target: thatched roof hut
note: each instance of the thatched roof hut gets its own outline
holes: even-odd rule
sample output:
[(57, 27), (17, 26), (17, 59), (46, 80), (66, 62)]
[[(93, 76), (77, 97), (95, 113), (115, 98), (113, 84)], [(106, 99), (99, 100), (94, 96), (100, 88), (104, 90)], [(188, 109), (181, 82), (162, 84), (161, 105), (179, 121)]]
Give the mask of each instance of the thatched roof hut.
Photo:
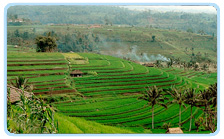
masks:
[(168, 128), (168, 131), (167, 129), (166, 133), (171, 134), (183, 134), (183, 130), (182, 132), (181, 128), (177, 127), (178, 128)]
[(73, 77), (82, 77), (83, 74), (85, 74), (81, 71), (79, 70), (75, 70), (71, 72), (70, 71), (70, 76)]
[(143, 65), (147, 67), (154, 67), (155, 66), (154, 63), (144, 63)]
[(95, 24), (96, 25), (92, 25), (88, 28), (101, 28), (102, 26), (103, 25), (99, 25)]
[[(22, 92), (22, 90), (10, 85), (6, 85), (8, 86), (6, 87), (10, 89), (10, 95), (9, 99), (11, 103), (13, 103), (19, 101), (20, 101), (20, 95)], [(30, 92), (24, 91), (25, 96), (27, 97), (31, 97), (32, 95), (32, 93)]]

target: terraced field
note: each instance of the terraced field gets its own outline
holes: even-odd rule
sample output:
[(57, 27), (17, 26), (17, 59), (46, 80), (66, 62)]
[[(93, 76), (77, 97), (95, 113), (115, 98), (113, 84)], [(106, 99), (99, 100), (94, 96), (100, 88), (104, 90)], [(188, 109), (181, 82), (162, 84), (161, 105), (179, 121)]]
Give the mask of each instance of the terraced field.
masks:
[[(152, 117), (151, 116), (151, 106), (148, 106), (146, 101), (136, 99), (145, 91), (145, 87), (155, 85), (162, 88), (169, 88), (173, 85), (180, 87), (194, 87), (200, 89), (206, 88), (211, 83), (216, 82), (217, 75), (214, 73), (208, 76), (202, 72), (186, 71), (179, 69), (162, 69), (145, 67), (132, 62), (110, 56), (87, 53), (74, 54), (76, 58), (72, 57), (72, 54), (50, 53), (27, 53), (25, 57), (22, 53), (8, 53), (7, 66), (7, 73), (8, 81), (14, 81), (16, 76), (20, 75), (27, 77), (34, 86), (34, 94), (39, 95), (47, 95), (49, 98), (56, 94), (75, 94), (79, 92), (85, 97), (72, 100), (64, 100), (52, 103), (58, 110), (61, 113), (67, 116), (74, 117), (82, 117), (88, 120), (95, 121), (102, 124), (122, 127), (130, 129), (136, 132), (141, 132), (137, 129), (143, 128), (146, 129), (151, 128)], [(154, 109), (155, 117), (154, 121), (156, 129), (160, 129), (163, 124), (166, 123), (171, 122), (174, 127), (178, 126), (179, 118), (179, 107), (175, 104), (170, 104), (167, 109), (156, 105)], [(190, 116), (190, 108), (188, 105), (187, 108), (182, 108), (182, 119), (183, 129), (187, 130), (189, 126)], [(73, 70), (79, 70), (84, 73), (83, 77), (77, 77), (71, 78), (68, 73)], [(199, 108), (193, 106), (193, 114), (195, 118), (203, 115), (203, 111)], [(98, 74), (90, 74), (90, 72), (94, 72)], [(208, 79), (205, 82), (204, 78)], [(194, 124), (192, 129), (195, 129)]]
[(26, 55), (23, 55), (23, 53), (8, 53), (7, 66), (7, 77), (8, 83), (11, 81), (15, 81), (15, 77), (18, 76), (22, 76), (28, 78), (30, 83), (34, 86), (34, 94), (38, 95), (43, 94), (53, 94), (68, 93), (72, 93), (77, 91), (71, 87), (72, 86), (65, 81), (67, 80), (68, 68), (67, 62), (64, 58), (60, 53), (50, 53), (46, 54), (30, 53), (26, 53)]

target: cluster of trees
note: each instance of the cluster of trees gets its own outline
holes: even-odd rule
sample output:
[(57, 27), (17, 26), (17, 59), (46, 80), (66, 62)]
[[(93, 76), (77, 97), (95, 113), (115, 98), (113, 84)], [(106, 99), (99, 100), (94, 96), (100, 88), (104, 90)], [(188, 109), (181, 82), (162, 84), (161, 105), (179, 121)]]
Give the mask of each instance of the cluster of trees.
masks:
[[(191, 13), (175, 12), (169, 12), (163, 13), (149, 10), (147, 11), (137, 11), (129, 10), (125, 8), (117, 6), (46, 6), (30, 6), (13, 6), (8, 9), (8, 15), (12, 15), (17, 14), (22, 17), (31, 19), (33, 21), (39, 21), (43, 24), (53, 23), (56, 24), (104, 24), (109, 25), (118, 24), (146, 26), (150, 26), (155, 27), (169, 29), (174, 29), (192, 32), (203, 34), (208, 34), (212, 35), (213, 33), (217, 32), (217, 22), (216, 15), (214, 14), (199, 13), (195, 14)], [(203, 32), (200, 31), (203, 30)]]
[(27, 46), (33, 46), (36, 35), (35, 32), (36, 34), (35, 28), (33, 28), (33, 29), (29, 31), (27, 30), (28, 31), (23, 31), (23, 32), (18, 29), (17, 29), (14, 31), (8, 31), (7, 34), (7, 44), (12, 45)]
[(64, 35), (59, 33), (57, 35), (58, 39), (59, 37), (58, 46), (58, 50), (64, 52), (68, 52), (72, 51), (77, 52), (88, 52), (97, 51), (97, 43), (100, 42), (100, 38), (99, 37), (97, 34), (89, 33), (77, 32), (73, 32), (75, 33), (69, 34), (69, 33)]
[(39, 52), (52, 52), (57, 51), (57, 47), (56, 38), (50, 34), (52, 33), (50, 32), (48, 32), (47, 36), (40, 36), (36, 37), (36, 41), (35, 42), (37, 45), (36, 51)]
[(7, 36), (7, 44), (12, 45), (16, 45), (26, 47), (36, 47), (36, 51), (39, 52), (52, 52), (57, 51), (68, 52), (72, 51), (77, 52), (82, 52), (89, 51), (87, 52), (97, 51), (97, 43), (101, 41), (100, 37), (96, 34), (91, 33), (75, 32), (71, 33), (73, 34), (68, 33), (68, 34), (57, 33), (53, 31), (47, 32), (42, 33), (44, 34), (38, 35), (37, 36), (36, 30), (34, 27), (32, 30), (28, 31), (21, 32), (21, 31), (17, 29), (14, 31), (8, 31)]
[[(191, 106), (190, 122), (189, 131), (191, 131), (192, 125), (192, 121), (193, 117), (192, 113), (192, 109), (194, 106), (198, 107), (203, 108), (204, 113), (204, 117), (205, 118), (201, 117), (200, 118), (195, 120), (195, 125), (197, 128), (197, 132), (200, 128), (198, 127), (205, 128), (205, 130), (210, 130), (211, 132), (215, 132), (216, 128), (217, 120), (217, 83), (215, 84), (210, 86), (209, 88), (202, 91), (196, 91), (198, 90), (192, 88), (184, 89), (180, 88), (172, 87), (169, 89), (164, 90), (155, 86), (146, 88), (146, 90), (143, 96), (139, 97), (139, 99), (143, 99), (149, 103), (147, 104), (152, 106), (152, 129), (154, 129), (154, 106), (156, 105), (160, 105), (166, 108), (170, 104), (175, 103), (179, 105), (179, 127), (183, 126), (182, 125), (181, 118), (181, 109), (182, 105), (186, 110), (186, 104)], [(169, 99), (165, 96), (171, 95), (171, 99)]]
[[(198, 55), (191, 56), (191, 60), (187, 62), (185, 61), (181, 61), (181, 59), (179, 58), (170, 57), (168, 62), (167, 60), (166, 63), (166, 64), (168, 68), (171, 67), (173, 67), (173, 65), (176, 65), (180, 67), (180, 68), (184, 68), (184, 70), (187, 69), (191, 69), (197, 71), (199, 70), (208, 71), (209, 67), (210, 65), (211, 67), (212, 60), (211, 60), (207, 57), (205, 56), (207, 55), (206, 52), (204, 57), (201, 57), (203, 56), (196, 54)], [(155, 65), (155, 66), (159, 68), (163, 68), (164, 66), (163, 64), (162, 66), (162, 61), (160, 60), (156, 60)], [(198, 64), (202, 62), (205, 64)], [(214, 66), (214, 68), (217, 68), (217, 66)]]

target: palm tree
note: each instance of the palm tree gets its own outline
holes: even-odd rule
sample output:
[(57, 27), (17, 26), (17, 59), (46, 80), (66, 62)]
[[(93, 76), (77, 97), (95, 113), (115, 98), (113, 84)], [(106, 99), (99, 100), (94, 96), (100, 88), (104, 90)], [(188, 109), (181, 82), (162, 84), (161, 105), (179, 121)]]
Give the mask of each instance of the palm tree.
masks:
[(200, 99), (199, 97), (200, 100), (199, 100), (205, 108), (204, 110), (205, 114), (205, 122), (206, 128), (208, 124), (207, 123), (207, 119), (208, 109), (209, 103), (211, 96), (210, 92), (207, 90), (203, 90), (205, 91), (200, 91), (200, 96), (199, 94)]
[(208, 126), (211, 131), (214, 132), (216, 127), (215, 124), (216, 122), (217, 124), (217, 83), (216, 83), (212, 85), (208, 88), (209, 93), (210, 91), (211, 97), (209, 103), (211, 106), (212, 104), (212, 108), (209, 112), (208, 110)]
[(28, 79), (26, 79), (26, 78), (21, 76), (17, 76), (15, 82), (15, 83), (11, 81), (11, 85), (17, 88), (26, 90), (27, 91), (31, 91), (33, 88), (33, 86), (28, 84)]
[(167, 99), (163, 94), (162, 95), (163, 89), (159, 88), (158, 88), (155, 86), (151, 87), (148, 87), (146, 88), (144, 93), (145, 93), (144, 95), (138, 98), (139, 99), (145, 100), (149, 103), (147, 104), (152, 106), (152, 129), (154, 129), (154, 106), (157, 104), (162, 106), (166, 108), (167, 108), (166, 104), (164, 104), (164, 100)]
[(183, 106), (186, 110), (186, 107), (184, 103), (185, 98), (183, 94), (182, 95), (182, 90), (180, 89), (178, 89), (173, 86), (172, 88), (171, 86), (171, 91), (167, 91), (168, 95), (169, 93), (173, 99), (170, 103), (177, 103), (179, 106), (179, 127), (181, 127), (181, 106)]
[[(199, 96), (200, 98), (200, 102), (198, 106), (204, 106), (205, 108), (205, 121), (206, 119), (205, 123), (206, 127), (210, 129), (213, 133), (215, 127), (214, 124), (216, 120), (216, 114), (217, 98), (217, 83), (216, 83), (212, 85), (211, 84), (209, 88), (203, 91), (200, 91), (200, 95)], [(212, 110), (210, 106), (214, 107), (213, 108)]]
[(192, 88), (190, 89), (186, 89), (185, 92), (185, 102), (184, 100), (185, 103), (190, 105), (191, 107), (191, 111), (190, 124), (189, 131), (191, 131), (192, 119), (193, 118), (192, 115), (192, 110), (193, 106), (197, 105), (195, 104), (199, 102), (198, 96), (196, 94), (196, 89)]

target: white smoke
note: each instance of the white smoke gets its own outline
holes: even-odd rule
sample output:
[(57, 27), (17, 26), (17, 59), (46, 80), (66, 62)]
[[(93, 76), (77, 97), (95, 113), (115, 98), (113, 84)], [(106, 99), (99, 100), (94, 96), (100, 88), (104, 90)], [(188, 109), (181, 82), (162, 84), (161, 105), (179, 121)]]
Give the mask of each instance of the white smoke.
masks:
[(139, 46), (135, 45), (130, 47), (130, 51), (127, 53), (125, 57), (129, 58), (133, 60), (141, 61), (141, 59), (137, 54), (137, 47)]
[[(111, 55), (117, 57), (124, 58), (141, 62), (155, 62), (157, 60), (166, 61), (170, 61), (170, 59), (160, 54), (150, 55), (149, 55), (146, 53), (140, 53), (137, 45), (129, 46), (120, 42), (116, 42), (117, 45), (119, 45), (119, 49), (117, 49), (112, 45), (109, 43), (107, 43), (107, 38), (101, 35), (99, 37), (101, 41), (103, 47), (101, 53), (102, 54), (106, 54)], [(141, 54), (138, 54), (139, 53)]]
[[(165, 57), (166, 56), (162, 56), (161, 54), (152, 55), (148, 56), (147, 53), (141, 53), (139, 57), (139, 55), (137, 55), (138, 46), (136, 45), (130, 47), (130, 51), (128, 53), (127, 52), (125, 56), (124, 54), (122, 55), (132, 60), (136, 60), (142, 62), (155, 62), (157, 60), (166, 61), (170, 61), (170, 59)], [(121, 57), (121, 55), (116, 55), (119, 57)], [(120, 51), (119, 54), (122, 54)]]

